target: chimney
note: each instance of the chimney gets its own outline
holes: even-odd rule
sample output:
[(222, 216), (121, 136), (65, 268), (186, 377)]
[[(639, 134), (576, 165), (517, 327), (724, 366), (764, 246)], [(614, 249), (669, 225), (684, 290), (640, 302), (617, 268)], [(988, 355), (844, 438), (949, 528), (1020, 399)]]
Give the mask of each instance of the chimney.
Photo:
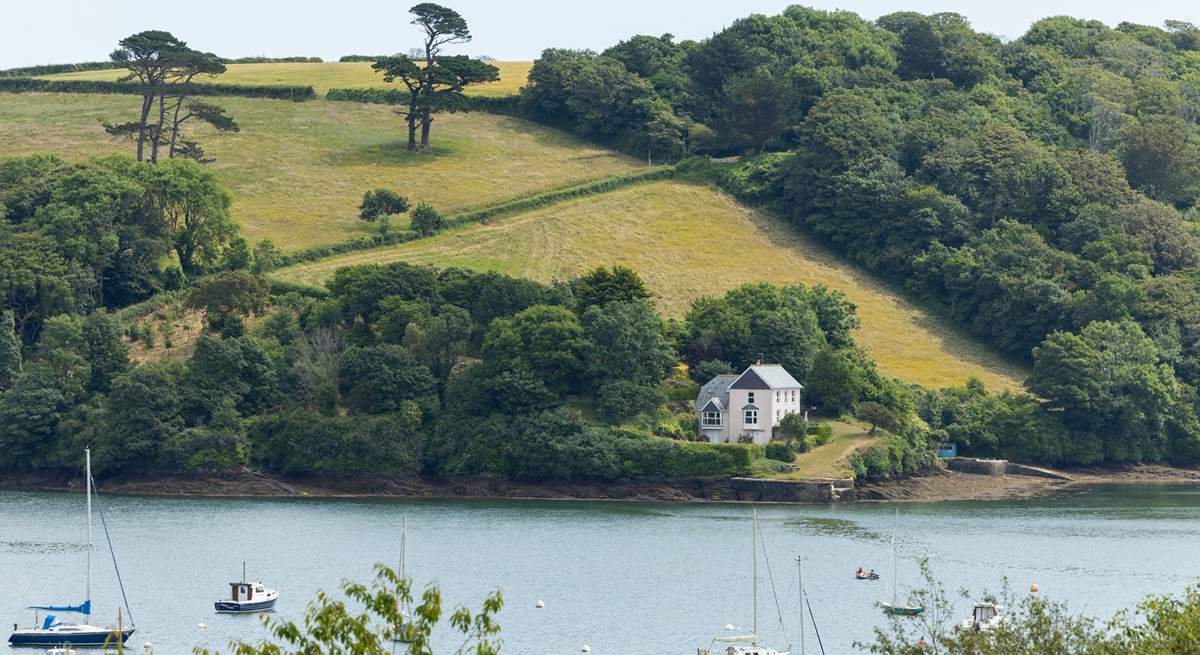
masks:
[(763, 353), (758, 353), (757, 361), (757, 365), (762, 365), (763, 363)]

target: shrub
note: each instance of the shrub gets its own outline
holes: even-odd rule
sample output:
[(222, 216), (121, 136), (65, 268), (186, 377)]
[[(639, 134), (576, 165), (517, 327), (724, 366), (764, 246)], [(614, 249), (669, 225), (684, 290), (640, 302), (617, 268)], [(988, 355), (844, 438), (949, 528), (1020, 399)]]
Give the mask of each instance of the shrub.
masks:
[(600, 387), (596, 394), (596, 411), (603, 420), (612, 423), (618, 423), (642, 413), (652, 411), (660, 406), (663, 402), (662, 394), (656, 388), (638, 384), (627, 380), (616, 380)]
[(442, 216), (429, 204), (423, 201), (416, 206), (411, 215), (411, 223), (413, 230), (422, 236), (429, 236), (445, 228), (446, 224)]
[(766, 458), (784, 462), (793, 462), (795, 454), (794, 445), (790, 439), (786, 441), (773, 441), (767, 444), (765, 450), (765, 454)]
[[(117, 94), (141, 95), (141, 88), (139, 84), (128, 82), (93, 80), (50, 80), (25, 77), (0, 78), (0, 92), (49, 92), (72, 93)], [(316, 95), (312, 86), (253, 85), (204, 83), (193, 82), (175, 88), (175, 92), (193, 96), (235, 96), (255, 98), (284, 99), (299, 101), (314, 99)]]

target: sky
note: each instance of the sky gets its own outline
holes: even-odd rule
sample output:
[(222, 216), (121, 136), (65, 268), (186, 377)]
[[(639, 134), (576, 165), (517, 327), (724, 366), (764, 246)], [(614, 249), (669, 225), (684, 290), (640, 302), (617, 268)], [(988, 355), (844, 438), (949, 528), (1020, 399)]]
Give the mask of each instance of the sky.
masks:
[[(105, 60), (120, 38), (144, 29), (166, 29), (195, 47), (224, 56), (318, 56), (331, 61), (344, 54), (380, 54), (406, 51), (419, 43), (408, 20), (405, 0), (206, 0), (202, 2), (127, 0), (0, 0), (0, 69), (37, 64)], [(441, 0), (467, 18), (475, 39), (457, 53), (491, 56), (500, 60), (532, 60), (546, 47), (602, 49), (630, 35), (672, 33), (678, 38), (705, 38), (740, 17), (753, 13), (774, 14), (793, 2), (782, 0), (607, 0), (583, 2), (567, 0)], [(810, 0), (798, 3), (820, 8), (851, 10), (870, 20), (901, 9), (929, 13), (952, 11), (966, 15), (976, 29), (1006, 38), (1018, 38), (1032, 22), (1043, 17), (1062, 14), (1100, 20), (1112, 26), (1124, 21), (1160, 26), (1168, 17), (1200, 24), (1200, 2), (1185, 0), (1141, 0), (1135, 3), (1098, 0), (1009, 0), (982, 2), (923, 0)]]

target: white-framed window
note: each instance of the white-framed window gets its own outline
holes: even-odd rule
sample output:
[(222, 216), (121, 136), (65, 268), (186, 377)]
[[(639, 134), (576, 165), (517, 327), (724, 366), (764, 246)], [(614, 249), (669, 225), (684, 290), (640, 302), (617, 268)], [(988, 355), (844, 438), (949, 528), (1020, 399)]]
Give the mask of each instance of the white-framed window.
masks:
[(749, 393), (748, 391), (747, 402), (752, 405), (755, 401), (755, 392), (751, 391)]
[(721, 412), (717, 411), (707, 411), (702, 413), (702, 425), (706, 427), (720, 427), (722, 424)]
[(746, 409), (744, 412), (744, 425), (758, 425), (758, 409)]
[(775, 402), (780, 402), (781, 398), (781, 392), (776, 390), (775, 394), (774, 399), (775, 397)]

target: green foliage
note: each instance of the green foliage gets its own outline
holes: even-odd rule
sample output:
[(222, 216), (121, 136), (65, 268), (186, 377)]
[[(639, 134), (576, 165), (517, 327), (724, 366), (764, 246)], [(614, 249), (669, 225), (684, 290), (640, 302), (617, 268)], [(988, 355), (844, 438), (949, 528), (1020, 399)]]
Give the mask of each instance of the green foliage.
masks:
[(618, 379), (603, 384), (597, 388), (595, 408), (597, 414), (602, 420), (612, 423), (620, 423), (637, 415), (655, 410), (663, 403), (662, 393), (655, 387), (623, 379)]
[(583, 327), (574, 313), (562, 307), (542, 305), (535, 305), (516, 314), (510, 319), (502, 318), (493, 321), (485, 334), (482, 351), (485, 359), (511, 370), (527, 370), (544, 382), (547, 388), (561, 394), (579, 387), (583, 370), (582, 356), (587, 345)]
[(793, 442), (789, 441), (773, 441), (767, 444), (765, 448), (765, 456), (766, 458), (789, 463), (793, 461), (796, 453)]
[(0, 392), (9, 389), (17, 378), (21, 370), (22, 358), (20, 338), (16, 333), (14, 316), (12, 310), (7, 310), (0, 314)]
[(850, 464), (857, 480), (878, 481), (911, 476), (933, 464), (933, 455), (927, 444), (894, 434), (883, 434), (879, 443), (853, 453), (850, 458)]
[(261, 314), (265, 308), (269, 293), (269, 287), (263, 279), (243, 271), (226, 271), (203, 278), (191, 291), (187, 299), (187, 306), (205, 311), (205, 323), (211, 330), (225, 334), (231, 330), (240, 331), (240, 321), (244, 316)]
[(735, 372), (734, 367), (727, 362), (715, 359), (711, 359), (698, 362), (694, 365), (689, 367), (689, 375), (694, 382), (701, 385), (706, 383), (716, 376), (724, 374), (731, 374)]
[(650, 299), (650, 295), (643, 280), (632, 270), (623, 266), (615, 266), (608, 268), (600, 266), (572, 280), (570, 286), (576, 300), (577, 311), (582, 314), (592, 306), (601, 306), (614, 302), (627, 303)]
[[(142, 88), (140, 84), (128, 82), (92, 80), (53, 80), (19, 77), (15, 78), (0, 78), (0, 92), (37, 93), (82, 93), (140, 95)], [(230, 96), (301, 101), (317, 98), (313, 86), (256, 85), (190, 82), (177, 90), (191, 96)]]
[(415, 232), (422, 236), (429, 236), (445, 228), (445, 222), (440, 213), (426, 202), (423, 201), (418, 203), (412, 213), (411, 220), (412, 227)]
[(256, 416), (247, 421), (246, 433), (253, 452), (252, 461), (268, 470), (290, 475), (358, 475), (378, 473), (417, 472), (421, 442), (421, 410), (414, 401), (399, 403), (399, 411), (379, 416), (324, 416), (302, 411), (292, 411)]
[(364, 195), (359, 207), (359, 217), (366, 221), (373, 221), (385, 217), (406, 212), (409, 208), (409, 202), (407, 198), (387, 189), (381, 188), (367, 191)]
[(859, 405), (856, 411), (856, 418), (862, 421), (867, 422), (870, 426), (868, 434), (874, 435), (877, 429), (882, 427), (886, 430), (895, 430), (898, 424), (896, 416), (889, 410), (878, 403), (874, 402), (864, 402)]
[(406, 401), (413, 401), (427, 411), (434, 411), (437, 405), (436, 396), (437, 381), (426, 366), (422, 365), (406, 348), (394, 345), (364, 347), (352, 347), (343, 355), (338, 372), (339, 387), (343, 402), (353, 413), (378, 414), (400, 411)]
[(593, 304), (582, 313), (582, 323), (587, 344), (583, 354), (583, 372), (593, 385), (599, 386), (618, 381), (624, 381), (643, 387), (657, 387), (677, 361), (674, 351), (664, 338), (662, 321), (648, 301), (644, 300), (611, 301), (606, 304)]

